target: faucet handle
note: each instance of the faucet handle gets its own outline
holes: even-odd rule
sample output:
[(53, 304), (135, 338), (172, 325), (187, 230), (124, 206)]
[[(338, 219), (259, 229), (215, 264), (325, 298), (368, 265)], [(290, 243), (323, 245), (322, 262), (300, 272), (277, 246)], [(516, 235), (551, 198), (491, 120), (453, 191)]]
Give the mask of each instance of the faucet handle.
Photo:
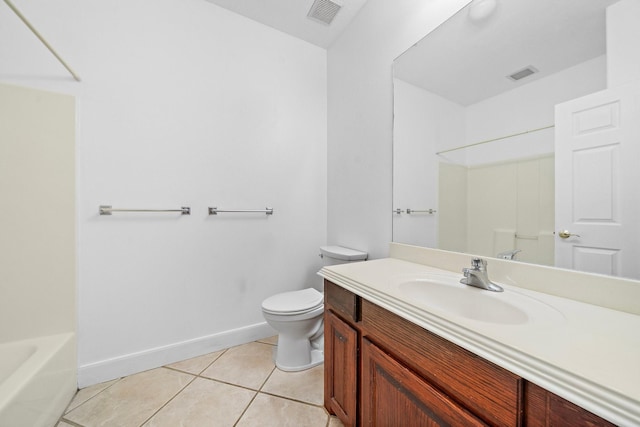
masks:
[(481, 270), (481, 271), (486, 269), (487, 261), (480, 258), (473, 258), (471, 262), (473, 268), (477, 270)]

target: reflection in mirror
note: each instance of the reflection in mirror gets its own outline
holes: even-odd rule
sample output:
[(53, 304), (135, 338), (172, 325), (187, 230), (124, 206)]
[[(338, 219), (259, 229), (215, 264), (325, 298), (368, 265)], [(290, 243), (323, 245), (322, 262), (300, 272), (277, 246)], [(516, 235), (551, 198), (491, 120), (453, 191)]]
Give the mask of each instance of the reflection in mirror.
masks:
[[(499, 1), (475, 0), (394, 61), (394, 112), (393, 241), (398, 242), (529, 262), (573, 268), (640, 279), (638, 271), (619, 269), (621, 249), (610, 250), (605, 261), (592, 254), (582, 256), (582, 265), (559, 265), (557, 259), (559, 243), (556, 202), (558, 180), (566, 180), (554, 168), (560, 128), (555, 111), (557, 105), (608, 89), (607, 67), (611, 66), (606, 54), (605, 11), (619, 0), (517, 0)], [(497, 3), (496, 9), (485, 7), (487, 3)], [(582, 241), (574, 235), (568, 241)], [(571, 250), (581, 252), (574, 243)]]

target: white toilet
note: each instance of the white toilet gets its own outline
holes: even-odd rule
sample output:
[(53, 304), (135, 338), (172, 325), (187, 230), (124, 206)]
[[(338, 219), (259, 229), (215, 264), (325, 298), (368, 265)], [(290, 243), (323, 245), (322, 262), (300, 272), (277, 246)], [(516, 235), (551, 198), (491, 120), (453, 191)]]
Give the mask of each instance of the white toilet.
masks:
[[(324, 303), (323, 294), (312, 287), (300, 290), (281, 293), (272, 296), (264, 300), (262, 304), (263, 315), (268, 324), (279, 332), (275, 361), (276, 366), (283, 371), (301, 371), (321, 364), (324, 360), (324, 330), (323, 325)], [(322, 257), (330, 264), (334, 264), (367, 260), (367, 253), (338, 246), (324, 246), (320, 248)]]

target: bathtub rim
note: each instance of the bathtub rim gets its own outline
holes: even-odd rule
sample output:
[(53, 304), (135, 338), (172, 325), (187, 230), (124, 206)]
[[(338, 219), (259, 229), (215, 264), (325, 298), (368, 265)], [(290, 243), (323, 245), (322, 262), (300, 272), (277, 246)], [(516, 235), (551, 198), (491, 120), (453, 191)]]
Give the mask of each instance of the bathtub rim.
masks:
[(0, 343), (0, 348), (5, 347), (14, 346), (35, 345), (37, 350), (0, 384), (0, 417), (3, 412), (20, 394), (27, 386), (31, 378), (44, 369), (50, 360), (67, 345), (75, 345), (75, 333), (71, 332), (63, 333)]

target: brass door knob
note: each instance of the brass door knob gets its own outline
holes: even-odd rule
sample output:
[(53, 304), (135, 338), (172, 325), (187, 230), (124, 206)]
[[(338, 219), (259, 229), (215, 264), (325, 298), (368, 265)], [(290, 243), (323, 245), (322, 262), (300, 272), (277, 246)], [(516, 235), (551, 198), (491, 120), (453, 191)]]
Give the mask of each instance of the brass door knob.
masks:
[(566, 239), (572, 236), (579, 237), (580, 237), (580, 235), (571, 233), (567, 230), (563, 230), (558, 233), (559, 237), (563, 239)]

